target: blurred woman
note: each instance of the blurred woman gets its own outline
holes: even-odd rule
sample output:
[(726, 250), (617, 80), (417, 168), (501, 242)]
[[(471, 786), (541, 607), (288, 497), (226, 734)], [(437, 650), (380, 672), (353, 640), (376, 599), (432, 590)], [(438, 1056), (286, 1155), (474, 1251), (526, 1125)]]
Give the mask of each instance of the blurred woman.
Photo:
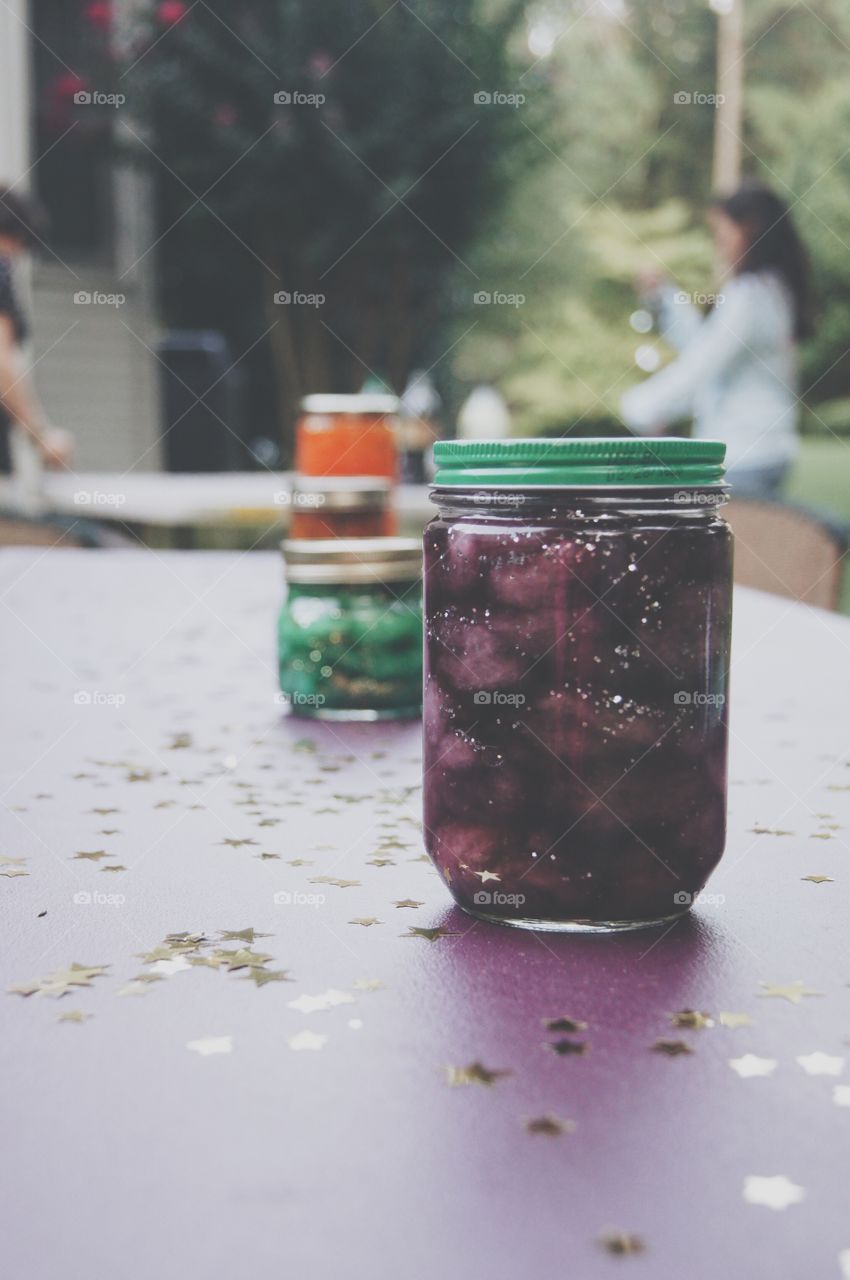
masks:
[(16, 425), (33, 440), (44, 462), (50, 466), (63, 466), (69, 463), (72, 451), (71, 438), (67, 432), (51, 427), (21, 358), (21, 348), (29, 336), (29, 327), (15, 291), (13, 263), (39, 240), (40, 213), (34, 203), (6, 188), (0, 187), (0, 474), (12, 471), (11, 429)]
[(661, 334), (681, 352), (677, 359), (622, 397), (622, 418), (631, 429), (642, 434), (659, 434), (680, 419), (693, 416), (695, 436), (720, 439), (727, 443), (727, 477), (738, 496), (770, 496), (777, 493), (797, 453), (797, 343), (810, 333), (808, 260), (785, 203), (765, 186), (752, 180), (728, 197), (715, 199), (709, 215), (721, 279), (713, 307), (706, 317), (674, 286), (649, 275), (640, 282), (644, 304), (655, 313)]

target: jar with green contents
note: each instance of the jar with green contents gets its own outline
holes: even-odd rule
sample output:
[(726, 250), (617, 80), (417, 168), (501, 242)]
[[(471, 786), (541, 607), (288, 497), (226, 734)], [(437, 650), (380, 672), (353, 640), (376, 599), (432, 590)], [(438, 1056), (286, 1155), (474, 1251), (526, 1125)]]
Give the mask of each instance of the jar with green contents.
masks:
[(421, 545), (417, 539), (381, 538), (289, 540), (282, 543), (288, 589), (281, 611), (278, 630), (280, 685), (286, 703), (294, 714), (336, 720), (378, 720), (419, 716), (422, 698), (422, 642)]

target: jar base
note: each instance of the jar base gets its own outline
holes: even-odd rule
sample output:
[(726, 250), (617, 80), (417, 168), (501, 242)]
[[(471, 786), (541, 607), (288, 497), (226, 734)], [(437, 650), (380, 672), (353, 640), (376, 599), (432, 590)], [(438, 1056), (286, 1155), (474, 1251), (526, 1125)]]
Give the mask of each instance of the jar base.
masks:
[(342, 722), (375, 722), (379, 721), (419, 719), (422, 713), (421, 706), (412, 707), (379, 709), (340, 709), (296, 707), (290, 708), (290, 714), (298, 718)]
[(665, 916), (640, 920), (612, 921), (564, 921), (538, 920), (498, 916), (475, 910), (458, 904), (465, 913), (475, 919), (509, 927), (539, 932), (551, 932), (575, 934), (602, 934), (628, 932), (658, 927), (675, 922), (688, 914), (689, 908)]

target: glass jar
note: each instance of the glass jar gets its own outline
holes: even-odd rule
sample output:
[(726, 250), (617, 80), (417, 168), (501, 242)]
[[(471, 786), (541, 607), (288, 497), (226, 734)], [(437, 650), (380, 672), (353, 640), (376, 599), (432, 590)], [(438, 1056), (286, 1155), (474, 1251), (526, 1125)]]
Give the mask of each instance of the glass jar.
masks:
[(291, 517), (288, 535), (294, 539), (359, 538), (387, 536), (395, 532), (395, 518), (390, 506), (390, 481), (380, 477), (310, 477), (298, 476), (295, 481), (291, 497)]
[(395, 538), (284, 541), (283, 545), (288, 591), (280, 613), (278, 634), (280, 685), (285, 701), (294, 714), (327, 719), (374, 721), (418, 716), (421, 712), (422, 670), (421, 545), (417, 539)]
[(629, 439), (438, 442), (434, 499), (440, 511), (425, 531), (424, 818), (427, 850), (459, 906), (473, 915), (519, 927), (581, 931), (628, 929), (663, 923), (687, 911), (722, 855), (725, 841), (727, 723), (732, 551), (730, 530), (717, 511), (725, 499), (722, 443), (702, 440)]
[(358, 395), (310, 395), (302, 401), (302, 414), (296, 426), (295, 470), (305, 476), (381, 476), (394, 480), (396, 471), (395, 417), (399, 407), (398, 398), (385, 394), (362, 394)]

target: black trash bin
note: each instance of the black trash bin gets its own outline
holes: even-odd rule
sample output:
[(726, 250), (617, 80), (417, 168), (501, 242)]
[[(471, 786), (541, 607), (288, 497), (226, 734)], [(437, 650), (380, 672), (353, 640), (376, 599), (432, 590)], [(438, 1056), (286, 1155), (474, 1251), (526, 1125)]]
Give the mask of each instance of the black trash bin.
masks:
[(237, 469), (244, 464), (238, 426), (237, 384), (224, 335), (213, 331), (169, 331), (158, 346), (161, 374), (161, 398), (163, 463), (166, 470), (172, 472), (217, 472)]

